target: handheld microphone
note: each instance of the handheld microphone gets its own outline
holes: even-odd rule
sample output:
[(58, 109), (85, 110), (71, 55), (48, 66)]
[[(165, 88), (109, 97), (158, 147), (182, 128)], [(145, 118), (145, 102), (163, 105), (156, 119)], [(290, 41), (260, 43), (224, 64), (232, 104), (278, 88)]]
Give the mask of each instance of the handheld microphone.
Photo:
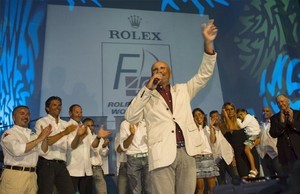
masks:
[[(160, 80), (157, 78), (156, 77), (153, 81), (153, 84), (157, 85)], [(161, 77), (163, 76), (161, 75), (163, 74), (159, 73)]]
[(156, 77), (153, 81), (153, 84), (157, 85), (159, 81), (158, 77), (157, 79)]

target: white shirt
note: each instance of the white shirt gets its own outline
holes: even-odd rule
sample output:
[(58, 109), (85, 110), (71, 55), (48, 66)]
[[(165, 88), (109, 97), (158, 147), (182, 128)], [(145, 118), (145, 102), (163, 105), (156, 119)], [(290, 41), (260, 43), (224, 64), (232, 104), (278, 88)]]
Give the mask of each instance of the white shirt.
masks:
[(139, 122), (138, 125), (139, 126), (134, 125), (135, 129), (135, 133), (132, 142), (127, 149), (124, 148), (124, 142), (130, 135), (129, 125), (131, 124), (125, 120), (121, 123), (120, 130), (120, 142), (119, 142), (122, 149), (122, 150), (126, 150), (126, 153), (128, 155), (132, 155), (140, 153), (146, 153), (148, 152), (147, 139), (146, 129), (145, 122), (143, 121)]
[(115, 146), (116, 156), (117, 170), (116, 174), (118, 175), (119, 173), (120, 163), (123, 162), (127, 162), (127, 159), (126, 152), (124, 151), (120, 153), (117, 152), (117, 149), (120, 144), (119, 145), (120, 139), (120, 132), (118, 132), (115, 137), (114, 148)]
[[(104, 149), (102, 146), (104, 143), (104, 139), (102, 138), (101, 137), (98, 147), (94, 148), (92, 148), (90, 158), (91, 156), (91, 161), (92, 165), (101, 166), (103, 165), (103, 162), (102, 157), (106, 157), (108, 154), (109, 149), (107, 145)], [(93, 134), (93, 140), (91, 141), (94, 141), (97, 136), (96, 134)]]
[[(14, 125), (14, 126), (3, 133), (2, 137), (1, 146), (2, 146), (4, 157), (4, 165), (9, 165), (25, 167), (35, 167), (37, 163), (38, 159), (39, 151), (40, 150), (37, 146), (33, 148), (33, 149), (26, 153), (25, 154), (26, 144), (29, 142), (36, 139), (37, 135), (29, 129), (27, 128), (21, 127), (17, 125)], [(37, 145), (40, 146), (41, 144)]]
[(278, 151), (276, 146), (277, 144), (277, 138), (275, 138), (271, 137), (269, 133), (270, 127), (270, 121), (266, 121), (268, 122), (262, 122), (260, 126), (261, 128), (261, 140), (260, 144), (258, 144), (257, 149), (260, 156), (262, 159), (267, 154), (273, 159), (278, 156)]
[[(64, 136), (61, 138), (51, 146), (48, 146), (48, 151), (49, 152), (45, 153), (40, 152), (40, 155), (45, 158), (49, 160), (54, 160), (52, 159), (66, 161), (67, 143), (67, 136)], [(65, 130), (65, 129), (68, 125), (69, 124), (65, 121), (59, 118), (59, 120), (57, 124), (55, 118), (48, 114), (48, 115), (40, 119), (36, 122), (35, 129), (38, 136), (41, 132), (41, 127), (45, 128), (46, 127), (50, 124), (52, 125), (52, 133), (49, 135), (52, 136)]]
[(255, 117), (249, 114), (247, 114), (242, 122), (240, 119), (237, 119), (238, 124), (241, 129), (245, 128), (245, 132), (248, 136), (259, 135), (260, 133), (260, 127), (258, 122)]
[[(91, 143), (93, 139), (92, 135), (89, 129), (87, 129), (87, 134), (85, 138), (79, 144), (77, 148), (73, 149), (71, 148), (71, 144), (75, 137), (77, 133), (78, 127), (77, 129), (70, 133), (67, 137), (68, 144), (67, 157), (67, 168), (69, 172), (70, 176), (77, 177), (87, 176), (91, 176), (93, 175), (92, 171), (90, 155), (91, 149)], [(71, 119), (70, 118), (69, 125), (74, 124), (74, 125), (78, 125), (78, 124), (75, 120)]]
[(203, 142), (201, 146), (201, 150), (202, 150), (200, 154), (212, 154), (212, 150), (210, 144), (210, 130), (208, 126), (206, 126), (203, 128), (202, 126), (198, 126), (198, 129), (200, 134), (201, 140), (198, 140)]
[(234, 152), (232, 147), (223, 135), (221, 131), (217, 128), (215, 128), (215, 135), (216, 139), (215, 143), (212, 144), (212, 149), (214, 157), (216, 160), (223, 159), (226, 163), (228, 166), (232, 161), (234, 156)]

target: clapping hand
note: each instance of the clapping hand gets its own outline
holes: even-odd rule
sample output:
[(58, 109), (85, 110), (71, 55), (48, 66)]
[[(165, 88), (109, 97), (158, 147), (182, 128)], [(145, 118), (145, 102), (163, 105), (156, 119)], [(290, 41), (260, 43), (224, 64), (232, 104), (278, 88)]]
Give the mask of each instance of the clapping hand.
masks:
[(134, 135), (136, 130), (135, 131), (135, 126), (132, 124), (129, 125), (129, 130), (132, 135)]
[(64, 131), (64, 135), (68, 135), (69, 134), (75, 130), (77, 130), (75, 129), (79, 126), (73, 124), (71, 125), (70, 125), (67, 127), (66, 128)]
[(104, 138), (108, 136), (112, 133), (110, 130), (104, 130), (104, 125), (101, 125), (98, 131), (97, 136), (99, 138)]
[(47, 138), (52, 132), (52, 125), (50, 124), (44, 128), (41, 127), (41, 132), (38, 137), (39, 138), (41, 138), (43, 140)]
[(80, 125), (77, 131), (77, 135), (80, 136), (82, 136), (86, 134), (87, 132), (87, 127), (84, 125)]

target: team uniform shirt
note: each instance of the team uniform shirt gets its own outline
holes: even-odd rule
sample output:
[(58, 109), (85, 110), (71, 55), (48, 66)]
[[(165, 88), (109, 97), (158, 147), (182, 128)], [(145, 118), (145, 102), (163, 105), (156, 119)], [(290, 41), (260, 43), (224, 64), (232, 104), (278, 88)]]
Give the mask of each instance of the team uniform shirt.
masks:
[[(102, 146), (104, 143), (104, 139), (102, 138), (101, 137), (98, 147), (94, 148), (93, 147), (90, 153), (91, 163), (94, 166), (102, 166), (103, 164), (103, 162), (102, 157), (106, 157), (108, 154), (109, 149), (107, 145), (104, 149)], [(94, 141), (97, 136), (98, 135), (94, 134), (92, 136), (92, 141)]]
[[(68, 144), (67, 155), (67, 168), (70, 174), (70, 176), (77, 177), (87, 176), (91, 176), (93, 175), (92, 170), (90, 157), (91, 147), (91, 143), (93, 139), (93, 137), (89, 129), (87, 129), (87, 133), (86, 137), (82, 140), (77, 147), (77, 148), (73, 149), (71, 148), (71, 144), (75, 137), (77, 133), (78, 127), (77, 129), (70, 133), (67, 137)], [(70, 125), (79, 125), (75, 120), (71, 119), (68, 123)]]
[[(53, 144), (48, 146), (48, 152), (46, 153), (40, 152), (40, 156), (41, 156), (48, 160), (61, 160), (66, 161), (67, 143), (67, 136), (63, 136), (63, 137)], [(58, 122), (57, 124), (55, 118), (48, 114), (48, 115), (40, 119), (36, 122), (35, 129), (38, 136), (41, 132), (41, 127), (44, 128), (48, 126), (50, 123), (52, 126), (52, 133), (48, 136), (53, 136), (65, 130), (69, 123), (59, 118)]]
[(38, 137), (36, 133), (32, 132), (30, 129), (18, 126), (19, 125), (14, 125), (14, 126), (6, 131), (2, 136), (1, 146), (2, 146), (4, 157), (4, 165), (18, 166), (25, 167), (36, 167), (37, 161), (38, 161), (39, 149), (40, 145), (35, 147), (29, 151), (30, 152), (25, 153), (26, 145), (29, 142), (36, 139)]
[(142, 153), (146, 153), (148, 152), (147, 139), (146, 129), (145, 122), (143, 121), (139, 122), (138, 126), (134, 125), (135, 129), (135, 133), (132, 142), (127, 149), (125, 149), (123, 144), (125, 140), (131, 135), (129, 128), (130, 123), (125, 120), (121, 123), (120, 130), (120, 142), (119, 142), (122, 149), (122, 150), (126, 150), (126, 154), (129, 155), (139, 154)]

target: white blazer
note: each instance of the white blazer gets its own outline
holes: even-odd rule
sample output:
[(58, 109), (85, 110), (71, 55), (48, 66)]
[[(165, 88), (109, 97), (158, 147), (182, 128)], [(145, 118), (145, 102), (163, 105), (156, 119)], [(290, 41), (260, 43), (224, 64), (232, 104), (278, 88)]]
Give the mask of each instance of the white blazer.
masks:
[(201, 153), (199, 148), (202, 144), (199, 132), (193, 118), (190, 102), (196, 95), (207, 83), (213, 72), (216, 60), (216, 55), (208, 55), (204, 53), (202, 64), (201, 64), (197, 74), (186, 83), (182, 84), (176, 84), (170, 88), (172, 97), (173, 107), (173, 114), (170, 110), (163, 97), (155, 90), (150, 90), (144, 86), (133, 100), (125, 113), (125, 119), (129, 122), (133, 124), (145, 119), (147, 131), (149, 148), (148, 152), (149, 166), (150, 171), (158, 168), (167, 166), (173, 163), (175, 159), (177, 151), (176, 138), (176, 126), (175, 122), (179, 125), (182, 130), (185, 140), (185, 145), (187, 152), (190, 156), (193, 156)]

